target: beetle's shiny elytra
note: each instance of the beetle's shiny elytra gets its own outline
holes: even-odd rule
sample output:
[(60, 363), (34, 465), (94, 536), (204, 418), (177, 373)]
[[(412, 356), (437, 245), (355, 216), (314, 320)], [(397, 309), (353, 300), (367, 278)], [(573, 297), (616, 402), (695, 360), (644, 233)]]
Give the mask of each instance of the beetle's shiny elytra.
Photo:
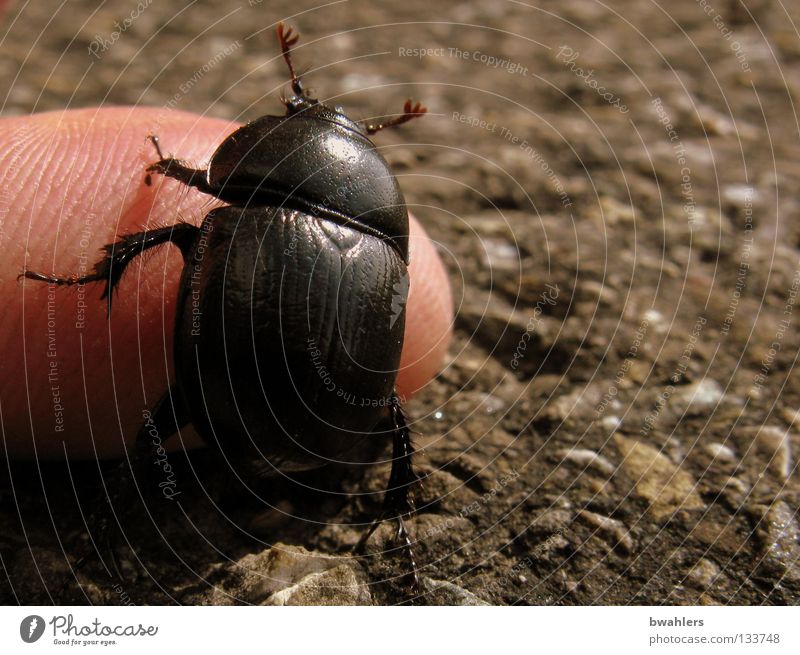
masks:
[(110, 313), (113, 293), (127, 264), (146, 249), (170, 242), (180, 247), (185, 263), (180, 284), (174, 338), (176, 383), (154, 408), (137, 438), (137, 461), (150, 461), (152, 442), (149, 436), (154, 426), (162, 441), (189, 423), (232, 465), (243, 464), (261, 474), (306, 470), (344, 459), (368, 435), (393, 435), (393, 462), (383, 512), (361, 539), (360, 549), (381, 520), (394, 516), (409, 555), (411, 546), (402, 519), (412, 511), (408, 488), (417, 480), (412, 467), (413, 450), (395, 386), (403, 340), (408, 255), (408, 213), (395, 177), (369, 137), (383, 128), (401, 124), (426, 112), (424, 107), (406, 102), (403, 114), (378, 124), (362, 124), (307, 95), (293, 67), (290, 51), (299, 37), (280, 23), (276, 32), (291, 75), (292, 96), (284, 99), (286, 115), (262, 117), (236, 130), (217, 148), (206, 170), (195, 170), (178, 159), (163, 156), (156, 136), (150, 136), (160, 159), (146, 170), (149, 185), (152, 173), (171, 177), (229, 203), (208, 213), (199, 227), (185, 223), (125, 236), (108, 247), (91, 275), (60, 277), (24, 272), (25, 277), (54, 284), (82, 284), (103, 280)]

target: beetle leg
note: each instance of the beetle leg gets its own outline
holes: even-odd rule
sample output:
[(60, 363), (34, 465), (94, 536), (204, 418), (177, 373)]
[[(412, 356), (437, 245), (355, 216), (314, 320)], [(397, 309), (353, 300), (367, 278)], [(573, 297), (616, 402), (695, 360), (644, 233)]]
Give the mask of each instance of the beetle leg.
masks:
[(103, 246), (104, 256), (94, 266), (93, 272), (84, 276), (73, 275), (65, 277), (51, 276), (26, 270), (19, 277), (30, 279), (56, 285), (83, 285), (91, 282), (106, 281), (106, 286), (100, 299), (107, 299), (109, 316), (111, 311), (111, 305), (113, 293), (126, 267), (134, 258), (150, 248), (171, 242), (179, 247), (185, 259), (189, 257), (190, 250), (199, 230), (196, 226), (185, 223), (179, 223), (171, 226), (124, 236), (119, 241)]
[(427, 112), (427, 108), (418, 102), (412, 106), (412, 101), (409, 99), (405, 101), (403, 113), (388, 120), (384, 123), (373, 124), (371, 123), (360, 123), (370, 136), (386, 128), (398, 126), (411, 120), (422, 116)]
[(189, 186), (193, 186), (203, 192), (214, 195), (215, 191), (207, 183), (207, 170), (194, 169), (186, 165), (182, 160), (171, 157), (164, 157), (158, 136), (149, 134), (147, 138), (151, 142), (156, 150), (159, 160), (146, 168), (145, 184), (149, 187), (152, 183), (151, 173), (161, 174), (175, 179)]
[(356, 553), (363, 553), (367, 541), (382, 522), (393, 518), (398, 523), (396, 536), (411, 563), (414, 588), (419, 588), (418, 572), (412, 543), (405, 525), (404, 517), (409, 516), (414, 510), (413, 500), (410, 495), (411, 487), (420, 480), (413, 468), (413, 456), (415, 451), (411, 442), (410, 430), (398, 399), (395, 395), (391, 410), (393, 426), (393, 455), (392, 466), (381, 512), (361, 538), (354, 549)]
[(149, 166), (146, 169), (147, 174), (145, 180), (146, 185), (150, 186), (152, 183), (151, 173), (157, 173), (177, 180), (185, 184), (196, 188), (204, 193), (215, 195), (216, 191), (207, 183), (207, 171), (202, 169), (194, 169), (184, 164), (183, 161), (175, 158), (166, 158), (160, 160)]

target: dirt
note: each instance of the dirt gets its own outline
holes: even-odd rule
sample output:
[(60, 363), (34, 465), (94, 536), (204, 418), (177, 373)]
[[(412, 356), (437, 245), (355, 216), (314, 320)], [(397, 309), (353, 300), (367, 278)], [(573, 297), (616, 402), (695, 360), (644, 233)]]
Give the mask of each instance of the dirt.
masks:
[[(303, 63), (328, 66), (310, 76), (319, 94), (334, 96), (355, 116), (382, 115), (411, 95), (424, 99), (431, 113), (411, 130), (384, 135), (407, 200), (439, 247), (456, 293), (455, 338), (441, 373), (407, 405), (421, 452), (417, 515), (410, 521), (422, 582), (416, 598), (404, 576), (408, 561), (392, 548), (392, 525), (383, 525), (369, 545), (367, 560), (346, 555), (379, 507), (377, 497), (389, 474), (384, 465), (360, 474), (336, 469), (314, 476), (326, 494), (268, 482), (256, 499), (217, 474), (212, 452), (197, 451), (176, 461), (178, 475), (195, 481), (179, 507), (162, 502), (130, 511), (119, 550), (124, 583), (118, 586), (95, 559), (71, 574), (71, 566), (86, 549), (83, 522), (99, 487), (97, 463), (35, 465), (15, 462), (0, 494), (1, 597), (8, 603), (259, 603), (652, 604), (796, 604), (800, 598), (799, 502), (800, 388), (795, 363), (800, 349), (796, 295), (800, 280), (800, 178), (797, 113), (800, 6), (759, 1), (684, 0), (661, 7), (649, 2), (436, 3), (409, 1), (401, 3), (352, 2), (324, 6), (291, 19), (304, 35)], [(135, 3), (114, 0), (94, 13), (94, 3), (74, 2), (56, 13), (57, 2), (10, 7), (3, 22), (0, 61), (5, 115), (102, 104), (148, 104), (245, 121), (276, 110), (285, 73), (279, 62), (263, 65), (274, 49), (270, 24), (308, 8), (295, 3), (152, 3), (109, 45), (115, 22), (133, 14)], [(208, 64), (238, 39), (242, 46)], [(112, 476), (117, 462), (100, 467)]]

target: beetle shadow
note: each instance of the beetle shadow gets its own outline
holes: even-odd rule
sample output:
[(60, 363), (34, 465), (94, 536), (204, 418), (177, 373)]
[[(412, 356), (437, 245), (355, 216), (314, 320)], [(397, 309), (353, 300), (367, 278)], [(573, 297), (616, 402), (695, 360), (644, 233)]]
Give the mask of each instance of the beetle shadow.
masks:
[[(71, 462), (6, 462), (0, 480), (0, 602), (7, 604), (109, 604), (119, 602), (120, 578), (114, 575), (112, 563), (118, 564), (127, 592), (135, 603), (177, 602), (170, 590), (207, 587), (206, 577), (209, 569), (280, 543), (337, 555), (349, 550), (379, 507), (385, 478), (371, 462), (386, 460), (389, 445), (372, 441), (351, 458), (365, 464), (357, 466), (338, 464), (278, 478), (244, 478), (219, 465), (219, 454), (209, 449), (169, 453), (173, 485), (168, 485), (159, 468), (145, 480), (138, 478), (135, 496), (114, 508), (109, 543), (102, 544), (93, 514), (102, 514), (107, 503), (106, 490), (112, 495), (122, 460)], [(100, 589), (93, 597), (90, 588)]]
[(309, 548), (319, 544), (321, 532), (328, 548), (336, 546), (330, 534), (338, 532), (345, 538), (338, 549), (349, 549), (357, 540), (359, 531), (365, 528), (379, 510), (389, 469), (388, 465), (376, 466), (376, 462), (386, 462), (391, 453), (391, 446), (384, 441), (366, 439), (356, 450), (348, 454), (348, 463), (333, 462), (317, 469), (271, 476), (236, 475), (231, 471), (221, 472), (214, 482), (219, 485), (220, 508), (232, 518), (238, 518), (255, 539), (267, 544), (279, 542)]

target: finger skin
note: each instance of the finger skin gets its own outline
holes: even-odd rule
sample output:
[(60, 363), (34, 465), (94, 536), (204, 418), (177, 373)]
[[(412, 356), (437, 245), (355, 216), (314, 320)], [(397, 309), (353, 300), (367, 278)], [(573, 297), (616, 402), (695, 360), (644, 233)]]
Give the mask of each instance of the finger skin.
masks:
[[(101, 283), (77, 287), (52, 287), (43, 283), (16, 278), (24, 269), (58, 275), (90, 272), (101, 248), (119, 235), (173, 224), (179, 219), (198, 224), (217, 200), (173, 181), (155, 177), (153, 186), (144, 185), (144, 168), (157, 158), (146, 135), (158, 134), (164, 151), (203, 167), (218, 144), (238, 126), (233, 123), (168, 110), (123, 107), (79, 110), (0, 119), (0, 297), (4, 298), (0, 320), (0, 418), (6, 457), (78, 458), (118, 456), (134, 438), (144, 416), (173, 381), (172, 345), (175, 302), (182, 262), (178, 249), (168, 245), (146, 254), (129, 266), (115, 295), (111, 318), (107, 321)], [(410, 284), (405, 343), (398, 382), (398, 392), (406, 399), (430, 380), (440, 366), (449, 343), (452, 319), (450, 290), (441, 261), (419, 224), (412, 218)], [(196, 445), (200, 439), (188, 428), (179, 436), (187, 446)]]

